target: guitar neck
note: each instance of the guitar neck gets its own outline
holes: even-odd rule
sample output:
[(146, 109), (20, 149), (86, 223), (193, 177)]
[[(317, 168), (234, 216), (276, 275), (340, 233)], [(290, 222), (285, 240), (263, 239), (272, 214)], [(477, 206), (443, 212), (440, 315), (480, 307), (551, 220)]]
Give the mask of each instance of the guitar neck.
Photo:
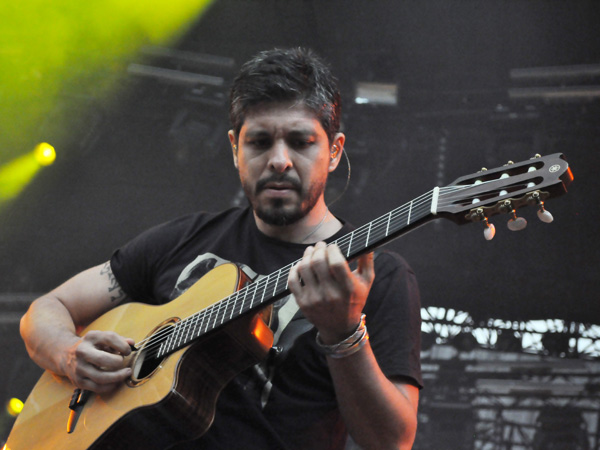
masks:
[[(183, 320), (176, 325), (159, 352), (159, 357), (172, 352), (187, 345), (194, 340), (237, 318), (274, 302), (290, 293), (287, 282), (290, 271), (299, 261), (298, 260), (268, 275), (261, 278), (237, 291), (228, 297)], [(435, 188), (427, 193), (354, 230), (329, 244), (337, 244), (347, 260), (351, 260), (380, 246), (435, 218), (439, 189)]]

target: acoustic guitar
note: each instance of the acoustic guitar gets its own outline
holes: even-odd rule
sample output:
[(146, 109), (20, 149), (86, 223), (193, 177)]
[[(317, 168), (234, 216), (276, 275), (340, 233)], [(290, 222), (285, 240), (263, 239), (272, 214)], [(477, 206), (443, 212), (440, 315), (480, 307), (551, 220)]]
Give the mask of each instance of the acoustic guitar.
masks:
[[(9, 436), (5, 450), (59, 449), (70, 450), (93, 449), (164, 449), (175, 443), (199, 437), (211, 426), (218, 394), (236, 374), (264, 358), (272, 344), (272, 334), (259, 312), (278, 299), (288, 294), (287, 278), (294, 262), (254, 282), (250, 282), (235, 264), (223, 264), (213, 269), (173, 302), (158, 306), (135, 303), (124, 304), (104, 314), (82, 331), (82, 336), (90, 330), (111, 330), (135, 340), (137, 346), (127, 360), (133, 371), (131, 378), (109, 394), (97, 394), (77, 389), (67, 379), (46, 371), (31, 392)], [(349, 261), (436, 218), (447, 218), (459, 224), (478, 222), (483, 224), (486, 239), (492, 239), (494, 230), (488, 219), (496, 214), (510, 214), (509, 229), (523, 229), (524, 219), (516, 217), (515, 209), (527, 206), (537, 206), (539, 218), (548, 223), (553, 218), (543, 206), (546, 200), (564, 193), (573, 176), (565, 157), (557, 153), (478, 172), (458, 179), (446, 187), (436, 188), (368, 223), (335, 241)]]

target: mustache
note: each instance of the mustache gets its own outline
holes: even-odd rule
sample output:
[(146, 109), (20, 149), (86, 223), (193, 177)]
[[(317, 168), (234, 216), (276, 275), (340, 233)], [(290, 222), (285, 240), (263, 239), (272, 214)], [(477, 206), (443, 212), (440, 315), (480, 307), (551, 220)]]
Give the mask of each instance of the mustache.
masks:
[(286, 175), (275, 175), (264, 179), (260, 180), (256, 183), (256, 193), (258, 193), (266, 188), (269, 183), (280, 183), (288, 185), (294, 190), (301, 192), (302, 188), (301, 184), (299, 180)]

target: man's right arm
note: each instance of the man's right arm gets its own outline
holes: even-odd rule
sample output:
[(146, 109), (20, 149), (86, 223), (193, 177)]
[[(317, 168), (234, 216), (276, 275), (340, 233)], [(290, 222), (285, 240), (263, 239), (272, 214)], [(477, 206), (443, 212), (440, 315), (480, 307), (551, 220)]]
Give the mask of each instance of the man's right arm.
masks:
[(98, 392), (108, 392), (131, 375), (131, 369), (124, 367), (124, 356), (128, 355), (134, 342), (113, 332), (90, 331), (82, 338), (76, 335), (77, 331), (87, 325), (107, 311), (128, 300), (114, 276), (110, 267), (111, 263), (107, 262), (80, 273), (47, 294), (35, 300), (21, 320), (21, 333), (30, 356), (38, 365), (59, 375), (67, 376), (77, 387)]

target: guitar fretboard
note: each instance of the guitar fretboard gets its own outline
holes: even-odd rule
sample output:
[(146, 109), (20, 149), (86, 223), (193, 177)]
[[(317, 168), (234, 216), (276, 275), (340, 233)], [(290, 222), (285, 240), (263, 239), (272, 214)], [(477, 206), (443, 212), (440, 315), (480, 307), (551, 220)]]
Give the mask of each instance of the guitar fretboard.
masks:
[[(153, 344), (158, 346), (157, 357), (162, 357), (173, 352), (234, 319), (275, 301), (290, 293), (287, 282), (290, 271), (299, 261), (298, 260), (246, 286), (220, 301), (175, 324), (160, 336), (156, 336)], [(379, 246), (419, 225), (429, 216), (435, 213), (438, 192), (437, 188), (406, 204), (358, 228), (329, 244), (337, 244), (346, 259), (350, 260)]]

